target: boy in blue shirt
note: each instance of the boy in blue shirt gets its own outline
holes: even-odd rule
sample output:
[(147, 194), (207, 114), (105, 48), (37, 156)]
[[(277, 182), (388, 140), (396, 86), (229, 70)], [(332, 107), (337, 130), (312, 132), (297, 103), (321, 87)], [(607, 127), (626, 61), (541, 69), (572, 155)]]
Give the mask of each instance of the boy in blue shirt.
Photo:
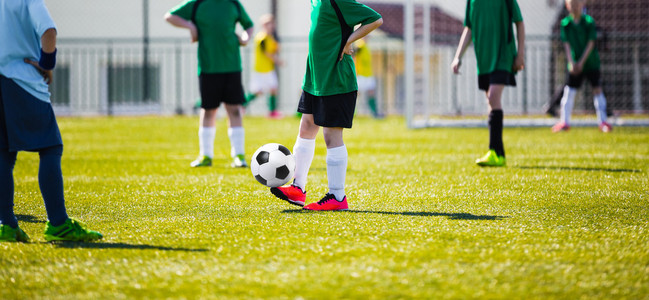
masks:
[(0, 0), (0, 40), (3, 44), (0, 50), (0, 241), (29, 242), (29, 236), (18, 226), (18, 222), (13, 210), (14, 183), (13, 178), (13, 171), (18, 151), (38, 151), (40, 156), (39, 183), (49, 220), (46, 224), (45, 237), (46, 241), (91, 241), (101, 239), (102, 235), (98, 232), (86, 229), (83, 223), (67, 216), (64, 200), (61, 161), (63, 146), (59, 130), (49, 98), (48, 85), (52, 79), (52, 73), (56, 60), (56, 28), (42, 0)]

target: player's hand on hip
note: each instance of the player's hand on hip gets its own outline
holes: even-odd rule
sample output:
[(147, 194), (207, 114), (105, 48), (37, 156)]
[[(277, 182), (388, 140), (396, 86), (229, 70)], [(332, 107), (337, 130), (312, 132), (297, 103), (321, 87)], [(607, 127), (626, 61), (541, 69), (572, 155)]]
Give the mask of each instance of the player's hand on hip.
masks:
[(343, 50), (339, 58), (339, 61), (343, 61), (342, 60), (345, 54), (349, 55), (353, 55), (354, 51), (351, 43), (347, 43), (343, 49)]
[(189, 28), (190, 33), (191, 37), (191, 41), (192, 43), (197, 42), (199, 37), (198, 36), (198, 30), (196, 26), (192, 23), (190, 21), (191, 26)]
[(28, 59), (24, 59), (24, 62), (29, 64), (35, 67), (39, 73), (43, 78), (48, 85), (52, 83), (53, 79), (53, 74), (52, 70), (46, 70), (39, 66), (39, 63), (35, 61)]

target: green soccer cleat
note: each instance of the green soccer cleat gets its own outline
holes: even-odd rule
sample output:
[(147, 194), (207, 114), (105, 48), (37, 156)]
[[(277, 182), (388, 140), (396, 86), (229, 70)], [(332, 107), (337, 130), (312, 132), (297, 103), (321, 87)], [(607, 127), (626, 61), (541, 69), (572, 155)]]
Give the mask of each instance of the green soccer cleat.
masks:
[(503, 156), (498, 156), (494, 150), (489, 150), (489, 152), (482, 157), (476, 160), (476, 164), (480, 166), (497, 167), (502, 167), (506, 165), (506, 158)]
[(203, 156), (199, 156), (197, 159), (190, 163), (190, 166), (193, 167), (205, 167), (212, 166), (212, 158), (204, 155)]
[(15, 228), (5, 224), (0, 224), (0, 242), (29, 242), (30, 240), (29, 236), (19, 227)]
[(248, 166), (245, 159), (245, 155), (241, 154), (239, 154), (233, 157), (232, 167), (237, 168), (244, 168), (248, 167)]
[(89, 242), (101, 239), (104, 236), (99, 232), (87, 229), (85, 224), (73, 218), (69, 218), (65, 223), (59, 226), (53, 226), (48, 222), (47, 222), (44, 236), (46, 241), (66, 241), (85, 242)]

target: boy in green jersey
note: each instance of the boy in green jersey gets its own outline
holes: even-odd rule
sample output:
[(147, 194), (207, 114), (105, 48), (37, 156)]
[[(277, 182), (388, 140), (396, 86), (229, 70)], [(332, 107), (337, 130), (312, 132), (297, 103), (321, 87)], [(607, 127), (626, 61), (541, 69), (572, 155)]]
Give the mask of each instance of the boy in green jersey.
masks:
[(602, 91), (600, 77), (600, 60), (598, 52), (595, 46), (595, 41), (597, 37), (595, 23), (592, 17), (582, 13), (586, 0), (566, 0), (565, 2), (569, 15), (561, 21), (560, 30), (560, 34), (565, 50), (568, 63), (568, 81), (564, 89), (563, 96), (561, 100), (561, 109), (560, 121), (552, 127), (552, 132), (557, 132), (569, 130), (570, 117), (572, 110), (577, 89), (581, 86), (584, 77), (590, 82), (593, 89), (594, 101), (599, 124), (599, 129), (603, 132), (608, 132), (612, 130), (612, 126), (607, 121), (606, 107), (607, 101)]
[[(277, 197), (308, 210), (348, 210), (347, 198), (344, 190), (348, 156), (347, 149), (343, 141), (343, 128), (352, 128), (352, 123), (358, 89), (354, 64), (352, 57), (353, 51), (352, 44), (383, 24), (381, 16), (370, 8), (353, 0), (311, 0), (311, 25), (309, 37), (309, 52), (306, 72), (303, 83), (303, 91), (298, 107), (298, 112), (302, 114), (298, 137), (293, 149), (296, 161), (295, 180), (291, 186), (271, 188), (271, 192)], [(319, 201), (304, 206), (306, 198), (305, 190), (308, 172), (314, 155), (316, 137), (321, 126), (327, 148), (326, 162), (329, 192)], [(354, 32), (354, 26), (362, 25)]]
[[(247, 167), (244, 152), (244, 132), (242, 116), (243, 104), (245, 100), (241, 77), (242, 67), (239, 47), (247, 45), (253, 30), (253, 23), (243, 7), (238, 0), (188, 0), (175, 7), (165, 15), (166, 21), (177, 27), (189, 29), (192, 42), (198, 42), (198, 63), (199, 85), (201, 100), (200, 125), (198, 130), (200, 154), (198, 158), (189, 165), (193, 167), (211, 166), (214, 154), (215, 126), (218, 106), (224, 102), (229, 122), (228, 134), (231, 146), (231, 154), (233, 158), (232, 167)], [(246, 30), (240, 34), (235, 34), (237, 22)]]
[[(465, 27), (452, 64), (453, 73), (459, 74), (462, 57), (469, 45), (473, 41), (477, 60), (478, 80), (479, 89), (484, 91), (489, 105), (489, 152), (475, 161), (480, 166), (491, 166), (498, 167), (506, 165), (505, 152), (502, 138), (503, 124), (503, 114), (501, 98), (505, 86), (516, 86), (514, 74), (524, 68), (525, 31), (521, 12), (516, 0), (467, 0)], [(517, 48), (513, 36), (512, 22), (516, 25), (516, 39), (518, 43)]]

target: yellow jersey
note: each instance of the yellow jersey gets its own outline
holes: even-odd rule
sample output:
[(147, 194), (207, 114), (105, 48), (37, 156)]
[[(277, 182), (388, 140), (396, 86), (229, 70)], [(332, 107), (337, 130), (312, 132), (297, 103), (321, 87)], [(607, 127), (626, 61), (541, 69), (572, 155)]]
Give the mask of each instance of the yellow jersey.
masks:
[(275, 70), (275, 65), (271, 57), (277, 54), (279, 50), (279, 45), (273, 36), (265, 32), (259, 32), (255, 37), (255, 55), (254, 53), (255, 58), (254, 71), (260, 73), (267, 73)]
[(355, 61), (356, 73), (360, 76), (369, 77), (373, 76), (371, 51), (364, 40), (358, 40), (355, 44)]

